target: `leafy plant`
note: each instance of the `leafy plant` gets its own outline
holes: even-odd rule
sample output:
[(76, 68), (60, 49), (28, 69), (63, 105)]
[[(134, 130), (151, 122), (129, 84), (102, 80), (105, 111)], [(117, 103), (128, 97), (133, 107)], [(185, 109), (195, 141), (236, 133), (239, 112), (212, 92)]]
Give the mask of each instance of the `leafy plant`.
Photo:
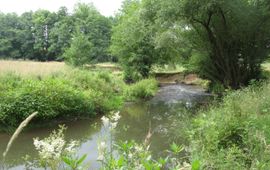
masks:
[(156, 94), (158, 88), (157, 83), (158, 82), (154, 79), (145, 79), (133, 84), (132, 84), (126, 88), (125, 92), (125, 96), (128, 100), (145, 99), (152, 97)]
[(67, 165), (72, 169), (70, 170), (78, 170), (83, 168), (81, 166), (85, 160), (87, 156), (87, 154), (84, 154), (84, 155), (78, 158), (76, 158), (69, 156), (63, 156), (62, 159), (66, 164)]

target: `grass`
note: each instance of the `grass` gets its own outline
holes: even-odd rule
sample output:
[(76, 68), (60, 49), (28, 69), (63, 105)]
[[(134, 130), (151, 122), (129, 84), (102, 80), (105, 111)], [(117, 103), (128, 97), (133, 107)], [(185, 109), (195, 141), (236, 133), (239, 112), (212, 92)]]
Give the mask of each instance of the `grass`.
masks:
[(269, 150), (270, 142), (270, 135), (269, 131), (270, 127), (270, 83), (255, 84), (242, 90), (230, 92), (223, 100), (220, 104), (213, 105), (210, 109), (199, 114), (193, 121), (193, 126), (190, 132), (191, 136), (191, 162), (196, 161), (200, 161), (201, 167), (203, 169), (251, 169), (270, 169), (270, 154)]
[(151, 72), (154, 73), (181, 73), (185, 71), (186, 70), (183, 66), (178, 64), (174, 65), (174, 64), (172, 65), (166, 64), (163, 66), (159, 66), (157, 65), (152, 67), (152, 68)]
[(31, 75), (40, 76), (51, 75), (51, 74), (65, 71), (68, 67), (62, 62), (44, 62), (26, 61), (22, 61), (4, 60), (0, 60), (0, 74), (6, 74), (7, 72), (25, 76), (26, 75)]

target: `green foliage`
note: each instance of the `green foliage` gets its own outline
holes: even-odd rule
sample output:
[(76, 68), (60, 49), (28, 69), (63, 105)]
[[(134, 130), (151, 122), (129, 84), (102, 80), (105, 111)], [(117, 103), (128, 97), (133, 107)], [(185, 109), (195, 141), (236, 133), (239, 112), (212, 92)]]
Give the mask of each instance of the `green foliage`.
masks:
[(125, 92), (125, 96), (127, 100), (131, 100), (142, 99), (146, 99), (151, 97), (155, 95), (157, 91), (158, 87), (157, 81), (154, 79), (145, 79), (133, 84), (132, 84), (126, 88)]
[(73, 38), (71, 42), (71, 47), (67, 49), (65, 54), (66, 58), (71, 59), (67, 61), (76, 66), (85, 64), (89, 63), (98, 62), (110, 61), (110, 56), (108, 53), (108, 49), (110, 41), (111, 33), (111, 20), (101, 15), (95, 7), (91, 4), (77, 3), (74, 9), (74, 16), (73, 14), (75, 25), (75, 30)]
[[(107, 18), (99, 13), (92, 4), (88, 4), (78, 3), (74, 8), (74, 14), (69, 14), (66, 7), (60, 7), (56, 13), (41, 9), (34, 12), (26, 12), (19, 16), (14, 13), (10, 13), (6, 14), (0, 13), (0, 58), (25, 59), (37, 60), (42, 61), (63, 60), (64, 56), (63, 55), (66, 50), (68, 50), (69, 58), (80, 58), (80, 51), (84, 50), (82, 58), (86, 59), (87, 56), (89, 60), (83, 60), (84, 62), (95, 61), (93, 62), (110, 61), (111, 57), (108, 53), (108, 49), (110, 41), (111, 31), (111, 19)], [(87, 48), (81, 43), (77, 44), (81, 34), (82, 34)], [(81, 62), (74, 63), (70, 63), (76, 65)]]
[[(123, 6), (121, 11), (117, 17), (117, 24), (113, 27), (112, 36), (112, 41), (110, 49), (113, 55), (117, 56), (125, 72), (125, 79), (128, 81), (136, 81), (148, 77), (152, 67), (152, 65), (157, 64), (163, 63), (168, 61), (172, 55), (168, 55), (162, 47), (156, 45), (155, 38), (157, 31), (158, 27), (153, 20), (152, 16), (152, 12), (155, 13), (156, 7), (155, 3), (151, 4), (147, 4), (145, 1), (141, 1), (135, 0), (130, 1), (126, 0), (128, 1), (124, 1)], [(148, 8), (153, 8), (153, 10)]]
[(260, 78), (260, 64), (268, 57), (269, 51), (269, 41), (264, 37), (268, 37), (270, 33), (269, 28), (269, 17), (270, 13), (268, 12), (269, 6), (265, 0), (260, 1), (236, 0), (219, 1), (213, 0), (202, 1), (192, 0), (185, 0), (181, 1), (175, 0), (169, 0), (162, 3), (160, 12), (163, 22), (168, 23), (168, 29), (173, 26), (177, 25), (183, 29), (180, 38), (184, 39), (184, 42), (180, 48), (191, 48), (195, 54), (196, 60), (195, 64), (197, 73), (204, 78), (211, 80), (213, 84), (221, 84), (226, 88), (231, 88), (236, 89), (246, 85), (252, 79), (256, 79)]
[(53, 119), (62, 118), (69, 119), (73, 117), (85, 117), (94, 116), (95, 114), (106, 113), (112, 110), (118, 109), (123, 104), (123, 92), (124, 84), (122, 80), (115, 77), (111, 74), (103, 72), (91, 72), (79, 70), (71, 70), (71, 71), (51, 77), (38, 78), (22, 77), (8, 74), (0, 78), (1, 99), (0, 104), (0, 122), (1, 126), (11, 127), (15, 127), (30, 114), (36, 111), (39, 113), (35, 120), (36, 121), (48, 121)]
[(65, 119), (89, 117), (99, 114), (107, 113), (113, 110), (120, 109), (124, 100), (132, 100), (149, 98), (154, 95), (157, 90), (157, 82), (153, 79), (142, 80), (142, 81), (132, 85), (126, 85), (121, 78), (110, 73), (102, 71), (92, 72), (85, 70), (75, 69), (71, 69), (65, 72), (45, 77), (24, 77), (9, 73), (0, 76), (0, 96), (2, 100), (0, 102), (0, 126), (4, 127), (15, 127), (23, 120), (33, 112), (38, 111), (38, 116), (33, 120), (37, 122), (43, 121), (47, 121), (55, 119)]
[(118, 145), (116, 150), (119, 154), (119, 158), (115, 158), (113, 157), (110, 159), (106, 160), (106, 162), (102, 164), (104, 166), (102, 166), (101, 170), (112, 169), (125, 169), (130, 170), (138, 168), (148, 170), (160, 170), (165, 164), (166, 160), (160, 159), (159, 161), (153, 160), (150, 151), (145, 147), (143, 145), (139, 145), (132, 141), (133, 142), (123, 142)]
[(269, 38), (270, 33), (269, 16), (269, 3), (265, 0), (260, 1), (236, 0), (221, 1), (211, 0), (204, 1), (190, 0), (170, 0), (166, 1), (158, 0), (147, 0), (135, 1), (124, 1), (122, 10), (118, 16), (118, 23), (114, 26), (113, 30), (111, 50), (114, 55), (118, 56), (124, 68), (126, 80), (137, 80), (148, 76), (153, 64), (163, 64), (167, 62), (184, 62), (191, 60), (189, 64), (193, 70), (203, 78), (210, 80), (212, 84), (220, 84), (226, 88), (231, 88), (236, 89), (249, 84), (250, 79), (259, 79), (261, 71), (261, 64), (269, 55)]
[(78, 158), (75, 158), (75, 159), (69, 156), (65, 156), (62, 158), (63, 162), (64, 162), (72, 169), (70, 170), (75, 170), (79, 169), (85, 160), (87, 156), (85, 153), (84, 155)]
[(64, 54), (64, 59), (65, 57), (66, 62), (74, 66), (81, 66), (87, 63), (90, 63), (93, 57), (92, 52), (93, 44), (89, 41), (87, 40), (89, 39), (82, 34), (78, 34), (74, 36), (71, 42), (71, 44), (70, 48), (67, 49)]
[(69, 85), (65, 81), (53, 79), (47, 79), (42, 81), (36, 80), (24, 80), (20, 82), (17, 86), (7, 91), (1, 96), (3, 100), (1, 100), (0, 105), (0, 109), (1, 117), (0, 121), (2, 125), (11, 126), (15, 127), (16, 126), (33, 112), (37, 111), (38, 113), (36, 120), (50, 120), (55, 118), (62, 117), (68, 118), (70, 116), (76, 117), (85, 116), (90, 116), (95, 114), (94, 110), (94, 106), (90, 97), (83, 93), (83, 91), (76, 90), (76, 89)]
[(76, 69), (69, 73), (70, 74), (65, 75), (65, 78), (70, 81), (70, 82), (76, 89), (80, 89), (84, 91), (84, 93), (91, 97), (92, 99), (93, 104), (97, 113), (106, 113), (112, 110), (119, 109), (123, 102), (123, 92), (125, 87), (125, 83), (119, 78), (107, 72), (93, 72), (78, 70), (77, 71)]
[(240, 91), (230, 92), (223, 100), (222, 105), (212, 106), (210, 110), (202, 113), (196, 118), (194, 119), (193, 126), (191, 133), (191, 154), (193, 160), (199, 160), (203, 169), (269, 169), (270, 165), (268, 161), (270, 157), (268, 150), (270, 140), (270, 136), (268, 131), (270, 118), (269, 115), (270, 112), (269, 105), (270, 100), (269, 95), (270, 87), (269, 83), (263, 83), (260, 85), (256, 84)]

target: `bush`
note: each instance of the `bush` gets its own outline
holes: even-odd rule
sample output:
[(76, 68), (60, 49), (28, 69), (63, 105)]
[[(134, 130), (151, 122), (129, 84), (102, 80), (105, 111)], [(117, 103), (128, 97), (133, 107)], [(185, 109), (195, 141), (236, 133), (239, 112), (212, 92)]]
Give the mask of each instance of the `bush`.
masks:
[(76, 88), (80, 89), (84, 91), (92, 98), (97, 112), (100, 113), (104, 113), (108, 112), (112, 110), (119, 109), (123, 102), (123, 89), (125, 85), (123, 81), (117, 77), (107, 72), (93, 72), (78, 70), (73, 70), (72, 72), (64, 76), (71, 82), (69, 83)]
[(157, 89), (157, 82), (153, 79), (148, 79), (129, 86), (125, 84), (123, 80), (119, 77), (104, 71), (92, 72), (86, 70), (72, 69), (64, 72), (48, 76), (30, 77), (22, 77), (12, 74), (8, 74), (0, 76), (0, 95), (1, 99), (0, 104), (0, 126), (13, 128), (32, 113), (36, 111), (39, 113), (35, 120), (36, 121), (59, 119), (67, 119), (93, 116), (97, 114), (103, 114), (111, 111), (120, 109), (125, 98), (135, 100), (138, 98), (147, 98), (154, 95)]
[(32, 113), (36, 111), (39, 113), (35, 120), (37, 121), (46, 120), (50, 120), (58, 118), (63, 118), (68, 119), (74, 117), (87, 117), (108, 112), (119, 108), (123, 102), (123, 89), (124, 85), (123, 81), (106, 72), (91, 72), (74, 69), (74, 70), (49, 77), (36, 78), (30, 77), (21, 77), (14, 75), (5, 75), (0, 77), (0, 88), (1, 92), (0, 95), (1, 99), (0, 104), (0, 125), (6, 127), (15, 127), (23, 120)]
[(93, 54), (93, 48), (94, 48), (93, 44), (89, 41), (87, 36), (82, 34), (83, 33), (75, 34), (71, 42), (71, 44), (70, 48), (66, 49), (67, 50), (63, 53), (66, 62), (74, 66), (81, 66), (88, 63), (91, 63), (94, 57)]
[(194, 120), (191, 135), (191, 150), (192, 160), (200, 160), (203, 169), (269, 169), (270, 165), (269, 161), (270, 157), (269, 149), (270, 135), (269, 131), (270, 125), (270, 84), (264, 83), (261, 86), (254, 85), (240, 91), (230, 92), (223, 100), (223, 104), (210, 108), (210, 110), (202, 113)]
[(68, 117), (91, 116), (95, 114), (94, 109), (95, 109), (90, 96), (85, 95), (82, 91), (77, 90), (67, 84), (63, 80), (49, 79), (44, 81), (30, 80), (25, 80), (21, 82), (20, 86), (11, 90), (7, 92), (2, 96), (2, 100), (0, 102), (0, 111), (1, 115), (0, 120), (1, 124), (4, 124), (8, 126), (17, 126), (18, 124), (32, 113), (36, 111), (38, 112), (37, 120), (49, 120), (60, 117)]
[(154, 79), (145, 79), (133, 84), (126, 88), (125, 92), (125, 96), (127, 100), (131, 100), (132, 101), (138, 99), (146, 99), (151, 97), (154, 96), (158, 88), (158, 85), (156, 80)]

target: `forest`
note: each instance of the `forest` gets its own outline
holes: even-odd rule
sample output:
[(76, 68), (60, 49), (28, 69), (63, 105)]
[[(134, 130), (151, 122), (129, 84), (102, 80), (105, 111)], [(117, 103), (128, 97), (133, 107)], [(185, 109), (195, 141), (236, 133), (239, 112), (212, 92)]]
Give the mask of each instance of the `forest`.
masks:
[[(120, 9), (114, 16), (108, 17), (102, 15), (93, 4), (78, 2), (70, 12), (64, 5), (56, 12), (43, 9), (26, 12), (20, 15), (13, 13), (0, 13), (0, 152), (4, 154), (0, 160), (0, 168), (7, 169), (12, 168), (23, 169), (48, 168), (53, 170), (62, 169), (100, 169), (161, 170), (174, 169), (189, 170), (212, 169), (269, 169), (270, 123), (270, 63), (270, 0), (124, 0)], [(20, 147), (18, 156), (14, 153), (19, 142), (30, 147), (27, 151)], [(91, 146), (93, 142), (97, 143), (92, 152), (82, 147)], [(84, 129), (76, 133), (76, 127)], [(31, 139), (26, 142), (22, 138)], [(27, 154), (27, 159), (21, 159)]]

